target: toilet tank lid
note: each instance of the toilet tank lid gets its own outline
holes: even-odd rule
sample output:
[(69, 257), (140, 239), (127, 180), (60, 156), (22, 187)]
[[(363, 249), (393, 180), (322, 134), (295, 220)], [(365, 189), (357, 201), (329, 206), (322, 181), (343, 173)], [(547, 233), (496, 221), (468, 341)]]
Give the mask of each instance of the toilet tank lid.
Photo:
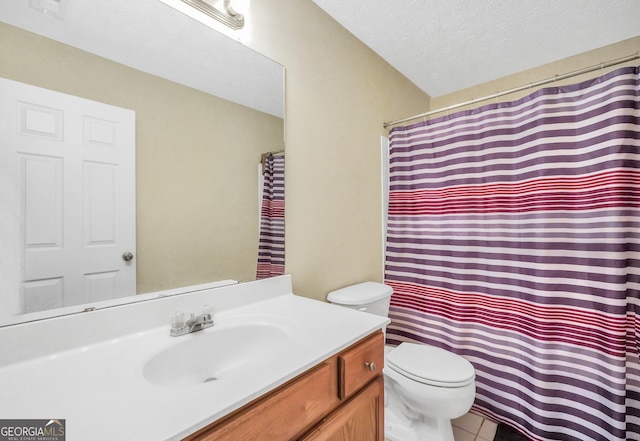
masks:
[(360, 305), (377, 301), (386, 297), (390, 297), (394, 290), (389, 286), (382, 283), (368, 281), (349, 286), (330, 292), (327, 297), (328, 301), (335, 304), (348, 305)]

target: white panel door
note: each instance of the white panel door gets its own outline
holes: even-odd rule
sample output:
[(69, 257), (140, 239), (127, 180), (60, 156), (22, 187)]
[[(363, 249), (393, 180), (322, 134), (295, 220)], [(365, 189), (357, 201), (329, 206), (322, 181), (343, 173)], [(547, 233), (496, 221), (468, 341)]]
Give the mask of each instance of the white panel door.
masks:
[(128, 110), (0, 78), (0, 309), (4, 313), (19, 314), (134, 295), (136, 291), (136, 258), (128, 259), (127, 253), (135, 254), (135, 112)]

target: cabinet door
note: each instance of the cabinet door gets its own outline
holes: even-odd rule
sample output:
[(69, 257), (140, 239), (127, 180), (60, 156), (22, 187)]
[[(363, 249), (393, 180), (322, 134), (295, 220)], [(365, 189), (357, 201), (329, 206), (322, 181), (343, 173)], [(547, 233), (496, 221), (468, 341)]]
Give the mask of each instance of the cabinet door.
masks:
[(299, 441), (348, 441), (361, 440), (384, 441), (384, 398), (383, 377), (379, 376), (346, 403), (328, 417), (318, 426)]
[(295, 439), (298, 434), (303, 433), (316, 424), (323, 416), (328, 414), (339, 405), (336, 382), (336, 359), (332, 358), (298, 377), (277, 390), (218, 423), (186, 438), (182, 441), (286, 441)]
[(339, 395), (340, 399), (347, 398), (360, 389), (374, 378), (381, 374), (381, 371), (384, 365), (384, 338), (382, 332), (377, 332), (356, 345), (349, 348), (338, 356), (339, 378)]

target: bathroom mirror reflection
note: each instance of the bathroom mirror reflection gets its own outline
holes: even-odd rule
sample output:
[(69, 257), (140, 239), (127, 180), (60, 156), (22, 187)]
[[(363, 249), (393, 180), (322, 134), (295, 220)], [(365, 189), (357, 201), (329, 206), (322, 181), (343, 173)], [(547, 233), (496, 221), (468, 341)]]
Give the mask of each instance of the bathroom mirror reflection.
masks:
[[(143, 294), (229, 279), (244, 281), (255, 279), (259, 237), (259, 164), (262, 153), (282, 150), (284, 145), (283, 122), (283, 70), (282, 66), (217, 31), (182, 14), (159, 1), (94, 0), (50, 2), (18, 0), (4, 0), (0, 5), (0, 77), (134, 111), (135, 115), (135, 211), (136, 247), (121, 253), (132, 252), (136, 268), (136, 294)], [(25, 315), (25, 301), (0, 303), (0, 325), (15, 322), (18, 313), (27, 320), (56, 314), (55, 310)], [(0, 256), (3, 265), (0, 283), (1, 297), (25, 295), (6, 283), (6, 275), (21, 272), (20, 263), (7, 256)], [(42, 4), (59, 4), (61, 10), (42, 12)], [(19, 217), (20, 213), (8, 213), (3, 205), (3, 218)], [(132, 296), (121, 301), (135, 301), (141, 296)]]

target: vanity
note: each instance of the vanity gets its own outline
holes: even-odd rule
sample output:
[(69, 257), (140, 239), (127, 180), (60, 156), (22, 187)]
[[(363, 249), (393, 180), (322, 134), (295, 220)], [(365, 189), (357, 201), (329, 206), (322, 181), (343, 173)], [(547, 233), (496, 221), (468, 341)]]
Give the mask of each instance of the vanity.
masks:
[(235, 440), (344, 440), (384, 440), (383, 413), (384, 402), (381, 369), (384, 354), (382, 332), (378, 331), (358, 342), (339, 354), (329, 358), (273, 391), (185, 439), (190, 441)]
[[(381, 330), (389, 319), (367, 314), (293, 295), (290, 275), (208, 289), (190, 293), (0, 328), (0, 388), (3, 398), (0, 402), (0, 415), (7, 419), (65, 419), (67, 440), (294, 440), (383, 440), (383, 382), (384, 344)], [(205, 304), (213, 309), (214, 327), (177, 337), (169, 336), (169, 315), (174, 311), (198, 312)]]

